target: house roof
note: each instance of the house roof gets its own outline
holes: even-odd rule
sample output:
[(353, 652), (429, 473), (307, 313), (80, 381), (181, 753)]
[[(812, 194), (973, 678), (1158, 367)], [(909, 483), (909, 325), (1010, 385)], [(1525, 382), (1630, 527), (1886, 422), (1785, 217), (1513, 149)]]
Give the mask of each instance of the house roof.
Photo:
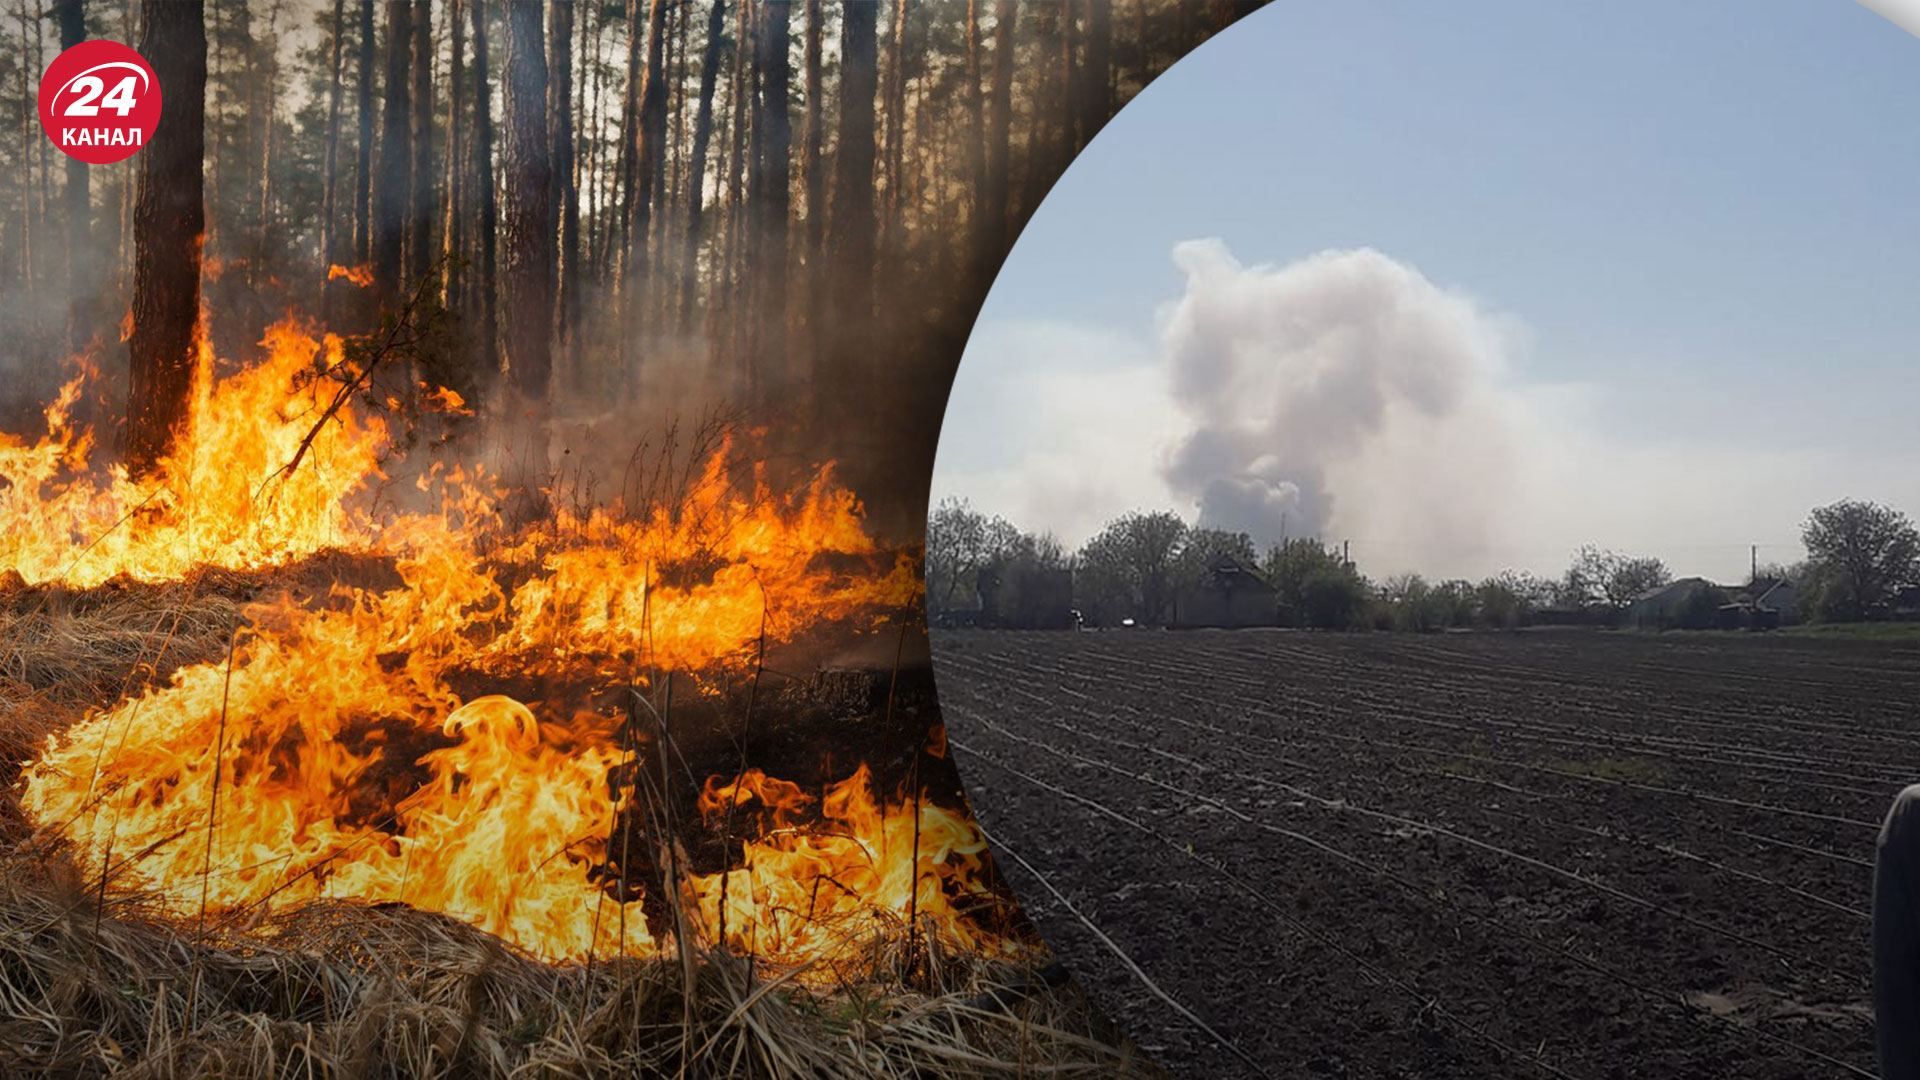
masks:
[(1682, 591), (1692, 592), (1701, 589), (1718, 589), (1722, 587), (1706, 579), (1698, 577), (1687, 577), (1674, 580), (1664, 585), (1653, 587), (1638, 594), (1633, 598), (1633, 602), (1640, 602), (1676, 594)]
[(1785, 578), (1762, 577), (1756, 579), (1748, 585), (1745, 591), (1747, 596), (1756, 604), (1761, 604), (1777, 593), (1793, 591), (1793, 584)]
[(1217, 553), (1208, 559), (1207, 568), (1213, 586), (1228, 589), (1252, 589), (1272, 592), (1273, 587), (1255, 565), (1245, 558), (1228, 553)]

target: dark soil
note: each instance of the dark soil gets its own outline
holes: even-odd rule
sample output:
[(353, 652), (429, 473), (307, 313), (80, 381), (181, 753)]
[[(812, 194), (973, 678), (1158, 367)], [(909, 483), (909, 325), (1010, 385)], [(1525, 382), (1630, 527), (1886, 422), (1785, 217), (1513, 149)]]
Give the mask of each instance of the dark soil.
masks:
[[(1878, 821), (1893, 794), (1920, 775), (1920, 642), (1826, 640), (1769, 635), (1630, 635), (1578, 632), (1425, 635), (1323, 635), (1279, 631), (1034, 633), (936, 632), (934, 660), (956, 762), (1026, 911), (1092, 995), (1139, 1042), (1182, 1075), (1700, 1077), (1874, 1076), (1868, 940), (1871, 867)], [(1181, 1008), (1259, 1064), (1235, 1056)]]

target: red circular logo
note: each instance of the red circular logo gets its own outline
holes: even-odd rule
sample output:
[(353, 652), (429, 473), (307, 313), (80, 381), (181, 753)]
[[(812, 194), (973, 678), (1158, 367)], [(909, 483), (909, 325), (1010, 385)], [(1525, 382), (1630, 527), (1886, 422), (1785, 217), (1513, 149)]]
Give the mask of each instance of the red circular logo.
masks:
[(65, 50), (49, 65), (39, 85), (38, 106), (43, 129), (56, 146), (71, 157), (90, 164), (106, 164), (124, 160), (143, 148), (153, 135), (161, 113), (161, 91), (153, 69), (139, 53), (126, 45), (106, 40), (88, 40)]

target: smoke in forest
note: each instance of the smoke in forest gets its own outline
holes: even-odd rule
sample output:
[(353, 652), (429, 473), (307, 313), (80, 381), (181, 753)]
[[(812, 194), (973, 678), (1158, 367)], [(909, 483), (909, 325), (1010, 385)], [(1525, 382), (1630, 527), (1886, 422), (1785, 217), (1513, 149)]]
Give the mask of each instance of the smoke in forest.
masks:
[(1164, 320), (1162, 342), (1176, 403), (1189, 426), (1164, 460), (1164, 478), (1175, 495), (1196, 504), (1201, 525), (1249, 533), (1262, 546), (1288, 537), (1319, 536), (1332, 541), (1340, 531), (1390, 537), (1433, 554), (1468, 556), (1488, 541), (1491, 520), (1510, 499), (1518, 479), (1512, 448), (1529, 422), (1527, 412), (1504, 382), (1501, 326), (1464, 297), (1438, 287), (1412, 267), (1371, 249), (1325, 251), (1284, 266), (1243, 266), (1218, 239), (1177, 244), (1172, 257), (1186, 278), (1185, 290)]

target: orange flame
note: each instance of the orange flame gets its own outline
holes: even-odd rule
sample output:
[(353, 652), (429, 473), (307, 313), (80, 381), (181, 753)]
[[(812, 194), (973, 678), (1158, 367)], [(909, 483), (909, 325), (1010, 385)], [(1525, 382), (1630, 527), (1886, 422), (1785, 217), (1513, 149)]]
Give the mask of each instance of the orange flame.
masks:
[[(320, 375), (345, 363), (338, 339), (317, 340), (289, 320), (269, 332), (264, 363), (216, 382), (203, 349), (201, 386), (177, 448), (151, 481), (88, 468), (93, 439), (69, 420), (81, 380), (69, 384), (46, 412), (47, 433), (32, 443), (0, 434), (0, 556), (28, 581), (90, 586), (121, 574), (141, 580), (176, 580), (198, 566), (269, 567), (338, 547), (390, 558), (398, 584), (337, 588), (327, 602), (307, 608), (286, 597), (253, 605), (227, 659), (179, 668), (167, 684), (91, 713), (51, 741), (25, 772), (21, 804), (38, 821), (64, 835), (94, 867), (112, 867), (112, 887), (149, 893), (177, 914), (236, 919), (326, 895), (398, 901), (451, 914), (552, 960), (659, 949), (642, 918), (628, 918), (600, 876), (623, 797), (608, 780), (640, 752), (621, 738), (623, 716), (541, 699), (463, 693), (455, 687), (538, 677), (551, 687), (594, 687), (635, 680), (639, 667), (699, 672), (749, 663), (762, 642), (785, 643), (826, 622), (866, 624), (918, 595), (912, 560), (884, 553), (864, 530), (860, 504), (823, 469), (796, 491), (774, 491), (761, 467), (736, 484), (731, 441), (714, 454), (678, 502), (637, 515), (602, 506), (511, 531), (499, 521), (485, 476), (436, 467), (419, 481), (432, 509), (375, 516), (355, 506), (382, 477), (386, 424), (350, 405), (320, 430), (298, 469), (287, 470), (336, 384)], [(864, 765), (815, 799), (758, 771), (707, 781), (701, 813), (755, 824), (733, 869), (680, 876), (677, 886), (691, 934), (796, 965), (846, 954), (876, 923), (915, 924), (975, 949), (1018, 949), (971, 924), (955, 901), (983, 891), (984, 841), (969, 819), (908, 792), (880, 794)]]
[(878, 912), (929, 919), (960, 945), (985, 952), (1002, 944), (972, 928), (953, 903), (952, 894), (984, 891), (976, 884), (987, 846), (978, 829), (966, 817), (918, 799), (910, 806), (883, 807), (876, 800), (869, 772), (863, 763), (853, 775), (827, 789), (818, 810), (831, 829), (813, 829), (807, 824), (813, 800), (796, 786), (751, 769), (734, 784), (710, 780), (701, 798), (702, 812), (712, 819), (762, 808), (769, 822), (760, 839), (747, 842), (745, 865), (728, 873), (725, 887), (721, 873), (695, 879), (692, 885), (703, 927), (726, 926), (729, 945), (787, 958), (832, 956)]
[(364, 549), (373, 538), (366, 518), (348, 508), (348, 497), (382, 478), (377, 464), (388, 437), (383, 421), (348, 411), (320, 431), (299, 470), (276, 476), (293, 457), (332, 393), (332, 381), (313, 377), (321, 370), (340, 370), (345, 363), (339, 338), (319, 340), (289, 318), (267, 331), (265, 362), (215, 383), (210, 352), (202, 341), (197, 382), (185, 428), (152, 479), (130, 480), (122, 467), (87, 469), (94, 436), (71, 425), (68, 414), (85, 374), (75, 379), (46, 412), (47, 433), (31, 443), (0, 431), (0, 566), (10, 566), (29, 583), (53, 581), (86, 588), (122, 574), (142, 582), (178, 579), (197, 566), (248, 569), (282, 564), (329, 548)]
[(472, 416), (473, 412), (462, 395), (450, 388), (435, 386), (422, 382), (420, 386), (420, 396), (423, 403), (431, 410), (454, 416)]
[(350, 283), (361, 288), (370, 288), (374, 283), (373, 269), (371, 264), (360, 264), (351, 267), (339, 264), (329, 264), (327, 280), (345, 279)]

